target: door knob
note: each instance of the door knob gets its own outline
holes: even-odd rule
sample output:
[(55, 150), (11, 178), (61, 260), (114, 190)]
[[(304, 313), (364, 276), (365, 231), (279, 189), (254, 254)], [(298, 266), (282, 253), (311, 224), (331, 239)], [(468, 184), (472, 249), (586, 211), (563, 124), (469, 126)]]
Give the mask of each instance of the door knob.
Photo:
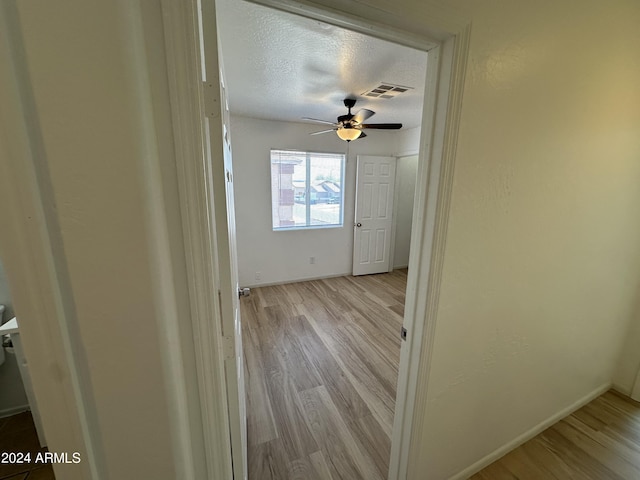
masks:
[(363, 225), (359, 222), (354, 225), (359, 228), (360, 227)]

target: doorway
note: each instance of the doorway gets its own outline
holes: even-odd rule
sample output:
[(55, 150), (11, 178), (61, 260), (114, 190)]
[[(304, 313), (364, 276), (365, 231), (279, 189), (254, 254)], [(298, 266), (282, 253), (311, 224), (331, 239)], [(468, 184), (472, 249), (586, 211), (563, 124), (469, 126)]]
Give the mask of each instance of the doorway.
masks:
[[(169, 222), (169, 227), (175, 227), (175, 232), (184, 233), (184, 249), (187, 259), (180, 258), (179, 266), (188, 270), (189, 309), (185, 309), (184, 324), (189, 323), (194, 327), (193, 343), (198, 354), (196, 361), (198, 378), (193, 378), (195, 369), (174, 360), (192, 346), (174, 341), (169, 328), (162, 357), (172, 368), (166, 377), (177, 381), (169, 383), (168, 396), (173, 395), (171, 403), (172, 422), (177, 425), (175, 457), (188, 473), (188, 467), (196, 462), (210, 474), (206, 476), (184, 475), (184, 478), (229, 478), (226, 466), (230, 449), (229, 438), (224, 435), (226, 409), (216, 354), (221, 350), (219, 334), (211, 325), (217, 314), (210, 296), (217, 285), (207, 269), (212, 262), (206, 255), (209, 237), (201, 234), (204, 229), (199, 222), (203, 216), (199, 212), (207, 212), (211, 202), (200, 187), (209, 179), (204, 177), (210, 171), (202, 168), (199, 152), (202, 142), (193, 141), (200, 124), (194, 126), (193, 112), (199, 112), (202, 91), (208, 86), (201, 85), (202, 78), (193, 79), (190, 72), (198, 61), (194, 59), (194, 45), (197, 45), (198, 28), (189, 22), (201, 4), (206, 11), (206, 18), (213, 19), (215, 14), (210, 1), (194, 2), (178, 3), (162, 2), (163, 23), (166, 33), (167, 62), (172, 66), (168, 69), (174, 133), (176, 148), (175, 160), (180, 182), (169, 182), (174, 190), (180, 188), (180, 208), (184, 222)], [(439, 90), (434, 85), (424, 128), (430, 150), (423, 154), (434, 160), (419, 174), (431, 198), (427, 199), (424, 193), (419, 199), (420, 217), (424, 223), (430, 226), (426, 234), (417, 228), (420, 233), (414, 234), (413, 245), (419, 245), (420, 255), (412, 253), (423, 272), (416, 271), (409, 280), (416, 287), (417, 297), (431, 301), (435, 297), (430, 293), (433, 287), (437, 292), (439, 246), (442, 240), (443, 220), (446, 227), (447, 195), (455, 141), (456, 116), (459, 109), (461, 86), (465, 62), (464, 47), (468, 32), (463, 31), (460, 37), (463, 42), (445, 40), (442, 35), (432, 37), (441, 39), (442, 43), (431, 42), (433, 47), (440, 50), (444, 66), (434, 78), (441, 82)], [(79, 434), (86, 426), (85, 417), (94, 418), (92, 412), (86, 413), (85, 408), (92, 408), (92, 400), (84, 397), (83, 383), (79, 382), (77, 368), (85, 364), (74, 353), (65, 356), (62, 350), (54, 351), (48, 346), (61, 344), (60, 337), (69, 343), (68, 319), (58, 323), (63, 311), (52, 299), (60, 300), (59, 283), (63, 282), (62, 294), (71, 291), (49, 263), (43, 260), (40, 274), (32, 277), (46, 279), (42, 282), (33, 281), (34, 292), (23, 293), (23, 298), (32, 298), (40, 312), (54, 312), (50, 315), (31, 315), (36, 319), (41, 318), (45, 328), (33, 329), (32, 338), (47, 347), (43, 355), (57, 360), (65, 372), (71, 368), (74, 383), (64, 388), (45, 383), (39, 388), (52, 393), (48, 411), (58, 410), (64, 423), (73, 427), (66, 430)], [(372, 30), (372, 24), (395, 25), (396, 32), (402, 31), (408, 15), (406, 9), (396, 16), (390, 15), (388, 19), (378, 19), (374, 8), (369, 14), (356, 8), (354, 12), (356, 20), (347, 21), (326, 11), (308, 11), (339, 24), (354, 24), (363, 31)], [(13, 188), (11, 203), (22, 204), (23, 219), (34, 210), (38, 219), (40, 203), (34, 198), (38, 188)], [(394, 431), (411, 432), (413, 402), (421, 403), (408, 384), (400, 389), (407, 391), (408, 402), (403, 407), (409, 414), (401, 422), (405, 427)], [(49, 259), (50, 251), (38, 243), (47, 233), (46, 228), (38, 226), (38, 236), (23, 251), (34, 251), (42, 258)], [(419, 302), (406, 300), (412, 312), (404, 318), (431, 318), (423, 313), (428, 309)], [(16, 165), (6, 169), (10, 180), (23, 179), (31, 170)], [(26, 222), (20, 222), (17, 217), (8, 231), (20, 231), (16, 238), (35, 238), (27, 234)], [(198, 385), (201, 395), (197, 406), (192, 401), (194, 388), (179, 388), (185, 384)], [(409, 368), (399, 382), (412, 383), (411, 378), (417, 379), (419, 372)], [(91, 447), (96, 441), (90, 430), (85, 439), (71, 444)], [(421, 360), (419, 347), (403, 354), (405, 359)], [(434, 22), (445, 31), (460, 31), (450, 22)], [(408, 454), (408, 445), (403, 446), (402, 437), (399, 442), (394, 440), (393, 445), (399, 445), (398, 451)], [(190, 423), (180, 420), (197, 411), (198, 421)], [(427, 18), (428, 7), (415, 22), (434, 23)], [(170, 217), (159, 209), (155, 212), (160, 223)], [(30, 176), (28, 181), (14, 181), (15, 186), (31, 185), (35, 183)], [(200, 448), (206, 452), (206, 466), (201, 466)], [(205, 435), (198, 435), (197, 428), (189, 429), (188, 425), (202, 427)], [(416, 329), (408, 338), (423, 338)], [(92, 461), (86, 469), (100, 470)], [(145, 39), (158, 39), (145, 30)], [(163, 225), (155, 225), (153, 229), (164, 233)], [(149, 186), (156, 187), (159, 182), (149, 180)], [(406, 458), (398, 462), (399, 467), (407, 464)], [(435, 124), (442, 126), (442, 131), (435, 132)], [(428, 284), (436, 286), (427, 288), (425, 284), (427, 278), (431, 279)], [(413, 29), (414, 37), (423, 38)], [(24, 273), (22, 278), (30, 279), (29, 274)], [(414, 364), (419, 367), (424, 362), (418, 361)], [(193, 441), (194, 448), (190, 448), (189, 440)], [(392, 478), (403, 475), (391, 473)], [(151, 158), (152, 167), (158, 167)], [(74, 438), (71, 433), (63, 437)], [(415, 363), (405, 361), (405, 366)], [(63, 430), (56, 432), (62, 437)], [(444, 189), (437, 190), (441, 183)], [(48, 295), (50, 289), (55, 295)], [(220, 475), (216, 475), (219, 466)]]
[[(264, 0), (262, 3), (336, 25), (343, 26), (365, 33), (374, 32), (379, 36), (428, 51), (435, 67), (427, 72), (428, 77), (419, 152), (422, 160), (417, 175), (419, 187), (416, 191), (414, 222), (412, 232), (410, 260), (412, 267), (407, 280), (409, 286), (405, 307), (404, 324), (407, 331), (407, 340), (401, 349), (397, 404), (392, 432), (389, 479), (406, 478), (409, 465), (418, 460), (418, 452), (412, 450), (410, 439), (421, 434), (421, 415), (425, 406), (425, 390), (429, 359), (422, 344), (428, 345), (431, 340), (437, 308), (437, 296), (444, 250), (444, 243), (455, 152), (456, 138), (470, 28), (466, 23), (452, 24), (438, 32), (427, 33), (422, 26), (433, 23), (422, 17), (419, 29), (410, 21), (392, 17), (380, 19), (375, 11), (357, 9), (356, 15), (347, 17), (328, 8), (317, 8), (276, 0)], [(216, 452), (224, 455), (224, 440), (212, 425), (204, 424), (205, 432), (216, 438)], [(197, 347), (206, 352), (217, 349), (214, 341), (197, 339)], [(193, 321), (198, 329), (209, 330), (205, 319), (194, 316)], [(216, 405), (221, 402), (220, 396), (206, 395), (206, 404)], [(187, 199), (198, 205), (202, 203), (197, 194), (186, 193)], [(195, 223), (186, 227), (191, 232), (198, 234), (201, 227)], [(390, 25), (388, 29), (373, 28), (373, 25)], [(215, 96), (204, 104), (214, 105), (217, 100)], [(205, 371), (210, 368), (206, 361), (200, 364)], [(210, 2), (203, 2), (203, 9), (209, 3), (208, 12), (212, 13)], [(175, 95), (184, 91), (177, 86)], [(252, 137), (244, 137), (247, 142), (252, 141)], [(455, 33), (443, 34), (451, 29)]]
[[(239, 277), (242, 286), (251, 287), (351, 274), (353, 269), (354, 222), (357, 160), (358, 156), (373, 155), (393, 156), (410, 148), (404, 145), (410, 138), (413, 150), (418, 151), (427, 56), (425, 52), (321, 22), (245, 2), (221, 1), (219, 10), (226, 20), (221, 27), (221, 48), (227, 79), (230, 107), (232, 112), (231, 135), (235, 176)], [(348, 96), (357, 100), (353, 112), (368, 109), (376, 113), (366, 123), (400, 122), (401, 130), (367, 130), (367, 137), (345, 143), (328, 126), (302, 117), (331, 122), (347, 111), (342, 100)], [(316, 215), (306, 227), (304, 216), (274, 229), (273, 209), (279, 209), (289, 222), (288, 210), (304, 209), (304, 188), (334, 189), (338, 196), (327, 199), (318, 198), (325, 192), (312, 193), (307, 209), (311, 214), (336, 211), (332, 222)], [(309, 176), (310, 185), (305, 187), (304, 158), (313, 155), (319, 163), (323, 157), (343, 157), (343, 174), (334, 175), (319, 168)], [(377, 98), (375, 92), (364, 93), (381, 84), (381, 78), (405, 85), (406, 91), (389, 98)], [(274, 175), (273, 156), (277, 154), (293, 166), (293, 177)], [(288, 184), (287, 191), (282, 188), (274, 206), (273, 183)], [(239, 34), (245, 28), (251, 36)]]
[[(353, 478), (384, 478), (388, 474), (394, 417), (407, 272), (356, 279), (348, 278), (318, 279), (337, 275), (388, 272), (393, 266), (391, 259), (392, 228), (401, 229), (406, 223), (393, 225), (394, 177), (391, 173), (397, 152), (419, 149), (426, 57), (426, 52), (410, 52), (412, 67), (420, 70), (422, 78), (418, 84), (402, 78), (389, 80), (404, 84), (416, 119), (402, 109), (403, 96), (376, 99), (375, 89), (370, 89), (369, 103), (360, 77), (350, 91), (338, 91), (333, 107), (339, 115), (343, 95), (354, 95), (361, 107), (375, 110), (381, 121), (396, 120), (385, 115), (396, 114), (405, 127), (401, 132), (375, 132), (347, 144), (331, 133), (314, 135), (317, 126), (301, 123), (301, 117), (315, 103), (310, 100), (292, 121), (286, 117), (272, 121), (264, 111), (248, 116), (246, 100), (250, 92), (262, 89), (268, 97), (270, 80), (257, 76), (246, 64), (248, 55), (257, 64), (273, 62), (280, 68), (299, 72), (288, 51), (283, 59), (275, 53), (265, 53), (265, 59), (236, 41), (225, 43), (223, 34), (221, 46), (231, 113), (231, 141), (233, 148), (234, 179), (240, 282), (242, 287), (253, 287), (253, 296), (242, 299), (243, 337), (247, 369), (249, 478), (258, 478), (273, 469), (312, 468), (314, 460), (332, 466), (332, 451), (326, 442), (327, 432), (308, 429), (315, 406), (321, 399), (324, 412), (341, 412), (342, 416), (324, 416), (345, 446), (373, 440), (357, 430), (364, 428), (378, 440), (377, 460), (352, 457), (344, 461), (354, 466)], [(282, 227), (282, 218), (291, 218), (279, 210), (278, 232), (272, 226), (270, 209), (281, 207), (271, 205), (269, 158), (275, 152), (287, 159), (279, 163), (277, 180), (282, 180), (282, 165), (287, 165), (289, 177), (300, 182), (310, 174), (296, 176), (297, 158), (303, 151), (308, 165), (310, 152), (343, 153), (347, 162), (343, 196), (345, 223), (338, 228), (296, 229), (294, 224)], [(351, 245), (358, 244), (358, 229), (354, 240), (356, 200), (356, 173), (358, 161), (386, 156), (379, 173), (389, 179), (384, 185), (386, 189), (384, 239), (369, 248), (372, 259), (382, 247), (385, 264), (383, 270), (356, 271)], [(343, 36), (340, 28), (305, 18), (316, 50), (318, 38)], [(386, 46), (378, 53), (374, 47), (369, 55), (379, 70), (403, 70), (402, 65), (394, 68), (391, 58), (403, 55)], [(287, 41), (299, 46), (296, 28), (302, 28), (299, 20), (283, 26), (279, 17), (274, 19), (274, 29), (287, 32)], [(240, 16), (246, 24), (253, 18), (270, 19), (276, 14), (263, 7), (253, 7)], [(312, 66), (345, 89), (346, 83), (325, 64)], [(234, 27), (232, 15), (225, 16), (225, 27), (234, 32), (234, 41), (241, 30)], [(234, 77), (242, 89), (241, 103), (234, 103)], [(287, 178), (280, 183), (293, 183), (292, 201), (297, 200), (295, 188), (309, 190), (309, 186), (297, 185)], [(312, 89), (321, 97), (323, 81), (316, 81)], [(350, 379), (336, 386), (329, 375)], [(330, 113), (311, 113), (316, 118), (331, 119)], [(349, 417), (368, 422), (366, 426), (350, 423)], [(274, 94), (278, 102), (269, 105), (268, 112), (277, 110), (280, 97)], [(314, 102), (332, 105), (331, 97)], [(375, 475), (366, 468), (375, 463)], [(253, 104), (267, 101), (252, 97)], [(259, 28), (248, 28), (257, 37)], [(340, 403), (343, 398), (349, 398), (348, 406)], [(353, 451), (368, 450), (362, 444)], [(239, 9), (241, 4), (235, 1), (232, 8)], [(368, 204), (379, 203), (379, 195)], [(284, 194), (279, 186), (279, 203)], [(404, 264), (408, 264), (408, 245)], [(413, 211), (413, 196), (408, 210)], [(341, 266), (340, 255), (347, 259)], [(362, 71), (371, 71), (361, 63)], [(287, 110), (299, 108), (291, 104)]]

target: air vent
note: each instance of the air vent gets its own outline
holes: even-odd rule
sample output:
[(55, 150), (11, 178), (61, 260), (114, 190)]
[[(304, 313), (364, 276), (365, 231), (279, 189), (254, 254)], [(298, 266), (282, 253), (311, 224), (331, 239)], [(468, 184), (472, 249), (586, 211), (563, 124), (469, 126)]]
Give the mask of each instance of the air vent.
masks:
[(363, 92), (361, 96), (369, 97), (389, 99), (393, 98), (414, 88), (406, 86), (391, 84), (392, 83), (383, 82), (374, 88), (370, 90)]

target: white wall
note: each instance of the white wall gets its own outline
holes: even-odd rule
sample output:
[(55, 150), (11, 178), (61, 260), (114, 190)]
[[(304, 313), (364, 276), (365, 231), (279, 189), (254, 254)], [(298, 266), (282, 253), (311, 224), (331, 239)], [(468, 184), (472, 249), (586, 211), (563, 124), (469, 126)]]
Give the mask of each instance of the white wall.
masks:
[[(639, 88), (640, 5), (634, 0), (609, 2), (574, 0), (533, 2), (506, 0), (479, 3), (472, 0), (365, 0), (361, 3), (412, 21), (449, 9), (473, 21), (471, 48), (456, 156), (455, 178), (427, 406), (419, 425), (425, 434), (415, 442), (420, 454), (408, 477), (412, 479), (444, 479), (460, 471), (612, 380), (640, 291), (640, 199)], [(22, 24), (46, 160), (49, 165), (82, 341), (91, 375), (91, 385), (108, 478), (175, 478), (158, 326), (152, 262), (147, 253), (153, 244), (142, 202), (150, 179), (143, 177), (139, 93), (133, 85), (140, 71), (161, 82), (162, 72), (132, 58), (126, 2), (69, 2), (19, 2)], [(272, 128), (233, 147), (256, 155), (235, 172), (246, 179), (263, 178), (259, 171), (264, 148), (299, 148), (272, 143), (280, 129)], [(153, 107), (158, 118), (167, 118), (167, 92), (155, 91)], [(292, 249), (296, 276), (309, 274), (303, 253)], [(156, 13), (145, 20), (161, 30), (156, 1), (145, 3)], [(341, 248), (350, 242), (350, 234), (324, 241)], [(149, 48), (159, 59), (164, 55), (161, 37)], [(271, 249), (281, 258), (291, 258), (284, 246)], [(164, 134), (156, 140), (171, 153)], [(238, 121), (234, 139), (241, 136), (243, 121)], [(267, 245), (281, 245), (266, 237)]]
[[(5, 358), (5, 362), (0, 367), (0, 417), (12, 414), (24, 409), (28, 408), (28, 402), (18, 367), (15, 355), (6, 353)], [(1, 262), (0, 264), (0, 303), (6, 307), (2, 321), (6, 322), (14, 316), (15, 316), (9, 290), (7, 279)]]
[(407, 267), (409, 262), (410, 245), (414, 202), (414, 197), (417, 175), (418, 159), (417, 155), (398, 157), (396, 167), (396, 195), (394, 209), (396, 226), (395, 231), (394, 243), (393, 266), (395, 268)]
[(621, 346), (637, 307), (640, 288), (640, 140), (639, 91), (640, 3), (633, 1), (598, 2), (573, 0), (532, 2), (455, 0), (443, 2), (472, 21), (470, 56), (465, 87), (440, 299), (422, 438), (415, 443), (421, 455), (409, 478), (444, 479), (450, 477), (568, 407), (613, 381)]
[[(241, 285), (246, 286), (289, 282), (304, 279), (352, 273), (352, 263), (354, 204), (355, 196), (356, 156), (360, 154), (379, 155), (393, 155), (396, 151), (396, 132), (377, 131), (370, 134), (364, 139), (350, 143), (345, 176), (344, 227), (320, 229), (273, 232), (271, 221), (270, 149), (296, 149), (312, 151), (346, 153), (348, 144), (332, 134), (310, 136), (310, 132), (318, 131), (318, 126), (308, 124), (270, 121), (237, 116), (232, 116), (232, 138), (239, 274)], [(308, 262), (312, 255), (317, 262), (313, 265)], [(261, 280), (256, 280), (255, 275), (258, 270), (261, 276)]]
[(414, 127), (416, 128), (403, 129), (398, 132), (398, 155), (402, 156), (413, 155), (419, 153), (420, 141), (421, 127)]

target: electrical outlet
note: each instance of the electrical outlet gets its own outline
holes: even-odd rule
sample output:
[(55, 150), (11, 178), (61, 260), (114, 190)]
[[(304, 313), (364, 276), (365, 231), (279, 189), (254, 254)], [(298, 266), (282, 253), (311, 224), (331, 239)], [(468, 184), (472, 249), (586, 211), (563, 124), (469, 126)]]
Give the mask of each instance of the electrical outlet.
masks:
[(255, 279), (256, 281), (261, 280), (261, 273), (260, 271), (256, 271), (255, 274)]
[(311, 256), (309, 260), (309, 263), (313, 265), (314, 264), (316, 263), (316, 258), (313, 256)]

